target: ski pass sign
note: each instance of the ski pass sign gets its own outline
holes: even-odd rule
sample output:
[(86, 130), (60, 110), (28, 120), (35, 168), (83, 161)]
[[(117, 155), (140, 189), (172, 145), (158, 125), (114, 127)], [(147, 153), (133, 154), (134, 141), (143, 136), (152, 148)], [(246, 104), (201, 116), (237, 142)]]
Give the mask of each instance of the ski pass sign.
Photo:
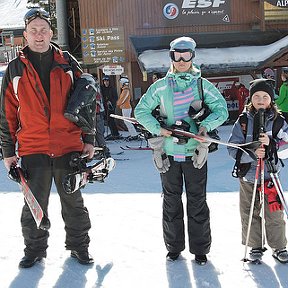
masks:
[(120, 65), (107, 65), (103, 67), (103, 73), (106, 75), (120, 75), (124, 72), (124, 68)]

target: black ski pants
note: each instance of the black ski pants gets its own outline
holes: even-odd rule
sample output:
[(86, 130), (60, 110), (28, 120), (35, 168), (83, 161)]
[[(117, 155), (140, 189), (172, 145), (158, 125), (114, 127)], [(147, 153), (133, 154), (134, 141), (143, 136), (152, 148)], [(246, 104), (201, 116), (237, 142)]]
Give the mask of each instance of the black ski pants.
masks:
[[(21, 160), (21, 166), (27, 173), (29, 187), (35, 196), (44, 211), (48, 217), (48, 204), (53, 178), (60, 198), (61, 206), (61, 213), (65, 224), (66, 238), (66, 249), (80, 251), (88, 249), (90, 240), (88, 233), (91, 225), (88, 212), (84, 205), (80, 189), (71, 195), (64, 192), (62, 185), (62, 180), (64, 176), (72, 172), (76, 168), (71, 168), (69, 164), (72, 153), (68, 153), (60, 157), (55, 158), (51, 158), (47, 155), (39, 154), (23, 156)], [(49, 232), (44, 230), (38, 229), (29, 208), (25, 202), (22, 212), (21, 218), (22, 234), (24, 238), (25, 249), (24, 250), (25, 255), (30, 256), (46, 257), (46, 250), (48, 246), (48, 242)], [(53, 211), (53, 207), (50, 209)]]
[(182, 199), (183, 187), (183, 182), (184, 180), (187, 200), (187, 223), (188, 229), (189, 251), (193, 254), (201, 255), (209, 253), (211, 244), (210, 213), (206, 200), (207, 168), (207, 163), (200, 169), (195, 168), (191, 160), (190, 159), (183, 162), (175, 162), (172, 157), (169, 157), (171, 165), (169, 169), (166, 173), (161, 173), (162, 186), (163, 190), (163, 220), (162, 218), (164, 240), (167, 250), (176, 253), (185, 250), (184, 212)]
[(108, 110), (107, 115), (107, 124), (110, 130), (112, 136), (118, 136), (120, 135), (114, 118), (109, 115), (111, 114), (115, 114), (115, 109), (111, 110)]

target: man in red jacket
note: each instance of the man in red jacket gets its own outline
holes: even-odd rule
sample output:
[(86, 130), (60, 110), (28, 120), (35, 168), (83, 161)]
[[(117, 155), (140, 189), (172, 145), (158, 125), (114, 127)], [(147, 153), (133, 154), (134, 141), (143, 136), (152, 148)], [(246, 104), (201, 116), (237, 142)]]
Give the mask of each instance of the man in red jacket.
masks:
[[(94, 150), (94, 135), (83, 135), (80, 128), (63, 116), (68, 97), (74, 80), (81, 75), (82, 71), (77, 62), (68, 52), (63, 52), (51, 42), (52, 34), (51, 25), (48, 13), (42, 9), (34, 8), (27, 12), (24, 18), (25, 22), (24, 36), (28, 45), (20, 52), (19, 56), (10, 62), (2, 82), (0, 119), (0, 137), (5, 167), (10, 170), (11, 166), (17, 165), (19, 157), (21, 158), (21, 168), (27, 172), (29, 186), (44, 211), (48, 216), (48, 204), (53, 178), (60, 198), (62, 211), (62, 217), (65, 223), (66, 239), (66, 249), (71, 251), (71, 256), (77, 259), (82, 264), (88, 264), (93, 263), (93, 258), (87, 253), (90, 240), (88, 232), (91, 227), (88, 211), (84, 205), (80, 190), (68, 195), (63, 191), (62, 180), (64, 176), (75, 171), (69, 164), (72, 154), (76, 152), (83, 154), (89, 154), (89, 158), (93, 158)], [(24, 255), (18, 266), (24, 268), (32, 267), (35, 263), (45, 258), (49, 233), (45, 230), (38, 229), (26, 202), (22, 210), (21, 221), (22, 231), (25, 246)], [(16, 146), (18, 150), (16, 155)]]

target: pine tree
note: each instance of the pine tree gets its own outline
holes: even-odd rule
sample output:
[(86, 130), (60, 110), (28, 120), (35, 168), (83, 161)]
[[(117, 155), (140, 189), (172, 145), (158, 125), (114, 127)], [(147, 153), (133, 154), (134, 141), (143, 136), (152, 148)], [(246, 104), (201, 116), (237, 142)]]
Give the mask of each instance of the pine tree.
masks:
[(27, 0), (27, 8), (40, 7), (44, 9), (45, 11), (49, 12), (50, 16), (51, 24), (53, 32), (54, 30), (54, 34), (55, 36), (57, 32), (56, 15), (56, 5), (55, 0)]
[(27, 8), (37, 7), (41, 7), (45, 9), (45, 7), (48, 11), (49, 1), (47, 0), (28, 0), (27, 3)]

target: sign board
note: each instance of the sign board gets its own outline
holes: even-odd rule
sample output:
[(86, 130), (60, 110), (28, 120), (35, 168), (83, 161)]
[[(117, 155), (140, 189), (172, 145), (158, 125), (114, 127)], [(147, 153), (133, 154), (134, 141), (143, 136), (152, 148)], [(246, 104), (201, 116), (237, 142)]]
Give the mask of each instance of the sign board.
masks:
[(265, 1), (274, 6), (281, 8), (288, 8), (288, 0), (265, 0)]
[(171, 0), (162, 0), (162, 18), (165, 25), (170, 27), (177, 26), (189, 26), (195, 24), (197, 25), (202, 24), (210, 25), (213, 24), (230, 24), (231, 13), (230, 4), (231, 0)]
[(228, 100), (226, 101), (227, 103), (227, 107), (228, 111), (238, 111), (239, 109), (239, 100)]
[(93, 28), (89, 27), (87, 28), (81, 28), (81, 36), (82, 50), (83, 60), (84, 64), (110, 64), (121, 63), (125, 62), (125, 50), (124, 31), (123, 27), (94, 28)]
[(120, 65), (108, 65), (103, 67), (103, 73), (106, 75), (120, 75), (124, 72), (124, 68)]

